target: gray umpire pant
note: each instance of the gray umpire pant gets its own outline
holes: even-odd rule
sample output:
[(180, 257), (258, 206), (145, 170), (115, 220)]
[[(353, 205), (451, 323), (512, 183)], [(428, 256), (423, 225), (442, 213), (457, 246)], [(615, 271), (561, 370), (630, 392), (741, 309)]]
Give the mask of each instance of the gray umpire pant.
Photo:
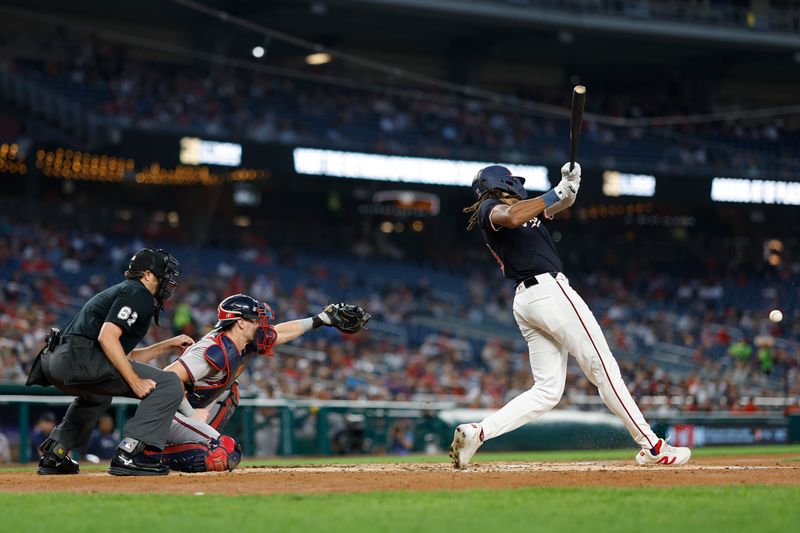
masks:
[[(42, 370), (51, 384), (66, 393), (76, 397), (69, 407), (62, 421), (52, 432), (50, 437), (69, 448), (79, 450), (86, 446), (100, 416), (106, 412), (114, 396), (136, 398), (134, 392), (111, 363), (97, 342), (82, 337), (68, 336), (53, 352), (45, 351), (41, 358)], [(156, 388), (141, 401), (134, 415), (125, 426), (124, 436), (135, 439), (163, 451), (172, 419), (184, 395), (183, 385), (175, 373), (163, 371), (145, 364), (131, 361), (133, 369), (140, 378), (156, 381)]]

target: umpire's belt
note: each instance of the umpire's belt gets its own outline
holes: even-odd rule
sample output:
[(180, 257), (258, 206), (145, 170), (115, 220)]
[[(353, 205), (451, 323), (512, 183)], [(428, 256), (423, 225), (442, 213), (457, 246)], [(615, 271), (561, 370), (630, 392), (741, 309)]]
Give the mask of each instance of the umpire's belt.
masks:
[(72, 334), (62, 335), (59, 340), (58, 345), (69, 343), (79, 346), (83, 345), (84, 346), (95, 345), (96, 343), (99, 347), (99, 342), (95, 339), (90, 338), (82, 335)]
[[(532, 276), (527, 278), (520, 282), (520, 283), (524, 288), (528, 288), (538, 284), (540, 281), (536, 276)], [(546, 272), (537, 276), (548, 275), (555, 279), (561, 273), (557, 272)]]

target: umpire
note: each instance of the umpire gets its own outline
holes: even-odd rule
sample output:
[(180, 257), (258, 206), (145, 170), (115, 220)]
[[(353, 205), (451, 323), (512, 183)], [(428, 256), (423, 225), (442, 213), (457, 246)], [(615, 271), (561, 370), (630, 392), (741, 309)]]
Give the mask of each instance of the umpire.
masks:
[(184, 348), (194, 342), (184, 334), (143, 348), (134, 349), (146, 335), (153, 317), (158, 325), (158, 315), (176, 287), (180, 269), (178, 261), (164, 249), (141, 249), (133, 256), (125, 273), (125, 280), (97, 294), (89, 300), (61, 332), (53, 330), (44, 349), (35, 360), (26, 385), (52, 385), (66, 393), (75, 396), (63, 419), (41, 446), (42, 454), (37, 472), (42, 475), (78, 474), (80, 465), (69, 457), (70, 449), (83, 449), (87, 444), (99, 417), (107, 411), (114, 395), (142, 399), (134, 415), (125, 427), (125, 434), (112, 460), (109, 473), (116, 475), (167, 475), (170, 469), (144, 452), (163, 449), (172, 418), (183, 397), (183, 387), (177, 376), (143, 363), (171, 350)]

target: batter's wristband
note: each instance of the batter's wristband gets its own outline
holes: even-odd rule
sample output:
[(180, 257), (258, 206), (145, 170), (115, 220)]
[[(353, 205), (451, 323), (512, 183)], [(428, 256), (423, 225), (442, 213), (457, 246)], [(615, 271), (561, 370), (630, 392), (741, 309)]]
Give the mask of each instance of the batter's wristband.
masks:
[(324, 321), (317, 315), (312, 318), (312, 329), (316, 329), (324, 325)]
[(551, 190), (544, 194), (542, 197), (545, 203), (545, 206), (548, 208), (560, 201), (560, 198), (553, 188)]

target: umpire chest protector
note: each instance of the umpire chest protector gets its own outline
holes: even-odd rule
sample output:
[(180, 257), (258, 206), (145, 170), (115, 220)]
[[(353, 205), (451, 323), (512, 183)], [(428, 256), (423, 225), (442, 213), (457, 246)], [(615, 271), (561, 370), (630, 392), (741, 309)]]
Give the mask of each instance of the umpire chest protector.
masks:
[(249, 343), (241, 353), (230, 338), (223, 331), (213, 331), (189, 349), (193, 357), (200, 353), (211, 371), (207, 376), (196, 379), (192, 385), (187, 386), (188, 392), (187, 396), (193, 408), (204, 408), (213, 403), (219, 396), (233, 385), (236, 379), (246, 367), (256, 353)]

